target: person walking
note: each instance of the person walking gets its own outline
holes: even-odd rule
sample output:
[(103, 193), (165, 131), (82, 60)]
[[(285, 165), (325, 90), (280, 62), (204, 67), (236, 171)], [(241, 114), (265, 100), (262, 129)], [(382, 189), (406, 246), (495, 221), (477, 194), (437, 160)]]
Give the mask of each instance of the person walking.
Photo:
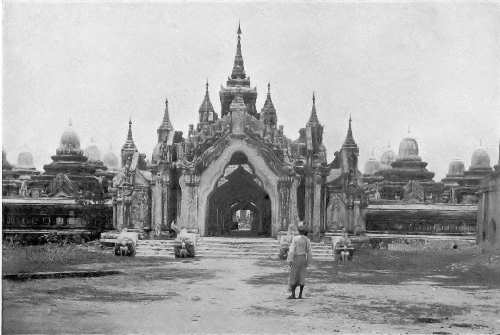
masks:
[(298, 227), (299, 235), (293, 237), (293, 239), (289, 249), (287, 261), (290, 266), (289, 279), (289, 287), (291, 294), (287, 299), (296, 299), (295, 291), (298, 285), (300, 289), (298, 298), (302, 300), (302, 296), (305, 283), (306, 268), (307, 268), (312, 259), (311, 243), (307, 236), (307, 229), (303, 224), (299, 224)]

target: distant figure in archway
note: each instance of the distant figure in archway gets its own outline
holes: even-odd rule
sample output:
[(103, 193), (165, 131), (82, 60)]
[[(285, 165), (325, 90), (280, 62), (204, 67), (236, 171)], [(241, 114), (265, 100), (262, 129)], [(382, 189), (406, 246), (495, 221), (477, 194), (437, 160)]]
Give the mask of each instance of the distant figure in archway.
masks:
[(293, 237), (293, 239), (289, 249), (287, 261), (290, 265), (289, 282), (289, 287), (291, 294), (287, 299), (296, 299), (295, 292), (298, 285), (300, 289), (298, 298), (302, 300), (302, 296), (305, 283), (306, 268), (307, 268), (312, 259), (311, 244), (310, 240), (307, 237), (307, 228), (300, 222), (298, 226), (299, 235)]

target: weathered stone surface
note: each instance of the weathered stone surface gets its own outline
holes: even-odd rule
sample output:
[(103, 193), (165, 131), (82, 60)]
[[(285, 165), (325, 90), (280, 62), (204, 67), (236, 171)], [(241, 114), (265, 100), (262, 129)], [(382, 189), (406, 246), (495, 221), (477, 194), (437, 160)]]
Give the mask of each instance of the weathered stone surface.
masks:
[(485, 179), (482, 183), (480, 191), (480, 196), (479, 209), (477, 219), (477, 223), (478, 227), (477, 232), (477, 241), (481, 246), (482, 248), (492, 250), (500, 250), (500, 170), (500, 157), (499, 162), (495, 168), (495, 172), (491, 173), (489, 177)]
[(368, 206), (366, 217), (366, 225), (367, 231), (391, 232), (396, 233), (412, 233), (431, 234), (435, 233), (456, 234), (474, 234), (476, 227), (477, 205), (429, 204), (411, 204), (396, 201), (390, 202), (386, 201), (381, 203), (373, 203)]

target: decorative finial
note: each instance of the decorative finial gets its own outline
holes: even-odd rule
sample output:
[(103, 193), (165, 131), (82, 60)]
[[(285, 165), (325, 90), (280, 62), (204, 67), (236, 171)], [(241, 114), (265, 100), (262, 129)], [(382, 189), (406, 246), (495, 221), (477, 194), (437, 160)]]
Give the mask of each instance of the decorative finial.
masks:
[(315, 92), (313, 90), (312, 102), (313, 100), (313, 105), (315, 105), (315, 100), (316, 100), (315, 96)]
[(269, 81), (267, 86), (268, 88), (268, 95), (270, 95), (270, 82)]
[(206, 92), (208, 92), (209, 85), (208, 81), (208, 77), (206, 80)]
[(237, 33), (238, 35), (242, 34), (240, 22), (239, 20)]
[(131, 116), (129, 116), (129, 129), (132, 124), (131, 117)]
[(168, 106), (168, 99), (166, 96), (165, 101), (165, 105)]
[(352, 120), (351, 113), (349, 115), (349, 126), (351, 124)]

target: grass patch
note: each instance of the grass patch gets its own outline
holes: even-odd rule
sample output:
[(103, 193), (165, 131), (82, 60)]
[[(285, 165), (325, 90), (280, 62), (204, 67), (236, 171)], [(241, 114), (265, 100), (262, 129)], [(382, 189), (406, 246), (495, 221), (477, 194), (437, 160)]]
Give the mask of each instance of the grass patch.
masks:
[[(462, 314), (470, 311), (470, 308), (441, 304), (414, 304), (390, 299), (382, 301), (378, 300), (373, 300), (369, 302), (360, 302), (349, 297), (336, 296), (336, 301), (333, 303), (326, 303), (314, 312), (326, 315), (344, 314), (347, 318), (376, 323), (381, 324), (388, 323), (397, 325), (429, 323), (440, 323), (444, 322), (453, 316)], [(343, 304), (348, 304), (352, 308), (338, 308)]]
[(23, 246), (8, 242), (3, 245), (2, 254), (2, 269), (3, 274), (30, 273), (44, 271), (63, 271), (74, 270), (80, 266), (86, 264), (101, 264), (103, 268), (129, 267), (158, 265), (158, 260), (153, 257), (143, 258), (138, 259), (134, 257), (118, 257), (114, 255), (112, 250), (97, 248), (99, 247), (67, 243), (49, 243), (42, 245)]
[[(12, 296), (7, 299), (10, 303), (20, 303), (33, 305), (57, 303), (57, 301), (64, 300), (83, 302), (149, 302), (167, 300), (179, 295), (178, 293), (171, 291), (164, 291), (160, 292), (150, 291), (145, 292), (121, 288), (105, 287), (101, 288), (93, 285), (71, 285), (48, 289), (35, 286), (30, 288), (30, 294), (26, 295), (18, 295)], [(7, 283), (6, 288), (9, 289), (13, 284)]]
[(103, 289), (88, 285), (80, 285), (82, 286), (61, 287), (61, 288), (46, 290), (38, 290), (38, 294), (46, 294), (52, 298), (61, 299), (68, 299), (68, 297), (73, 300), (82, 301), (118, 302), (116, 301), (127, 302), (134, 302), (157, 301), (168, 299), (178, 295), (176, 292), (166, 292), (159, 294), (155, 292), (151, 293), (109, 289)]

